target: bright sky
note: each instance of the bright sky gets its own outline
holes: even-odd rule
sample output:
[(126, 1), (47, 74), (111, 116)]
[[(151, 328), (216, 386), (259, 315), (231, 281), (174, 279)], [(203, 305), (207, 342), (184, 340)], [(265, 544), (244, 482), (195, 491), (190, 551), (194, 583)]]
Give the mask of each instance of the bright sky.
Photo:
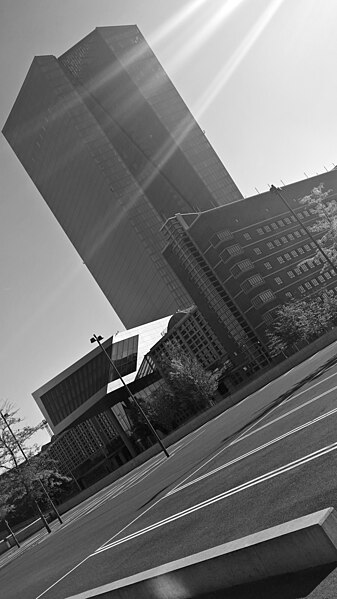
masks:
[[(5, 123), (34, 55), (50, 54), (59, 56), (97, 26), (137, 24), (147, 39), (245, 197), (266, 190), (269, 184), (289, 183), (331, 168), (337, 159), (336, 79), (335, 75), (337, 4), (334, 0), (178, 0), (18, 0), (0, 0), (0, 129)], [(32, 392), (93, 348), (88, 340), (93, 332), (107, 337), (123, 327), (3, 137), (0, 141), (0, 246), (2, 259), (0, 266), (0, 328), (2, 335), (0, 354), (0, 397), (16, 404), (28, 423), (36, 424), (42, 417), (31, 396)], [(44, 442), (49, 438), (44, 432), (38, 440)]]

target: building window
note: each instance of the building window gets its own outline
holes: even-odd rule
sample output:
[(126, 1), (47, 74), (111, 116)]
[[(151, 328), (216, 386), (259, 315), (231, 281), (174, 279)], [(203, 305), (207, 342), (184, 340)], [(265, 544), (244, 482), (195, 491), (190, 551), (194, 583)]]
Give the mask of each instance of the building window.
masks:
[(313, 288), (312, 287), (312, 286), (310, 282), (306, 282), (305, 285), (305, 286), (308, 290)]
[(266, 225), (268, 226), (264, 226), (264, 231), (267, 233), (271, 232), (271, 230), (270, 226)]
[(264, 232), (262, 228), (258, 228), (257, 231), (257, 232), (259, 235), (263, 235)]
[(227, 241), (233, 239), (233, 235), (231, 231), (227, 229), (218, 232), (213, 235), (210, 241), (212, 246), (214, 247), (220, 243), (222, 241)]
[(271, 224), (272, 229), (277, 230), (278, 228), (278, 226), (276, 222), (275, 222)]
[(275, 239), (274, 242), (275, 246), (279, 246), (278, 247), (282, 245), (280, 240), (279, 239)]
[(245, 281), (241, 284), (241, 286), (242, 290), (246, 293), (250, 291), (252, 289), (264, 283), (264, 280), (260, 274), (258, 274), (251, 277), (250, 277)]
[(278, 220), (277, 223), (279, 226), (280, 227), (284, 227), (285, 225), (283, 221), (284, 220)]
[(282, 243), (286, 243), (284, 244), (288, 243), (288, 239), (284, 236), (282, 236), (281, 239)]
[(275, 279), (274, 280), (277, 285), (282, 285), (283, 281), (282, 281), (281, 277), (275, 277)]
[(305, 264), (301, 264), (301, 269), (302, 267), (303, 272), (307, 272), (308, 270), (308, 266)]
[(260, 274), (256, 274), (258, 275), (254, 275), (248, 279), (249, 283), (253, 286), (259, 285), (260, 284), (264, 282), (264, 280)]
[(288, 238), (290, 241), (294, 241), (294, 235), (292, 234), (288, 234)]
[(268, 290), (262, 292), (252, 300), (252, 304), (257, 308), (275, 299), (275, 296), (272, 290), (268, 289)]
[(294, 272), (290, 270), (291, 271), (287, 271), (287, 276), (288, 274), (289, 278), (294, 278), (295, 276)]
[(292, 299), (293, 298), (293, 294), (290, 292), (286, 292), (285, 296), (289, 299)]
[(283, 257), (282, 256), (278, 256), (278, 257), (277, 259), (280, 264), (283, 264), (285, 261)]
[(270, 262), (265, 262), (264, 265), (264, 267), (268, 270), (272, 269), (272, 266)]
[(245, 272), (255, 267), (253, 266), (252, 262), (248, 259), (242, 261), (237, 263), (236, 265), (231, 268), (231, 272), (233, 277), (236, 278), (243, 272)]
[(251, 233), (244, 233), (243, 236), (246, 240), (251, 240), (252, 238), (250, 234)]
[(267, 248), (269, 249), (273, 249), (274, 248), (274, 244), (272, 242), (268, 242), (267, 244)]
[(314, 286), (318, 286), (319, 284), (317, 280), (317, 279), (314, 278), (312, 281), (312, 283)]
[(291, 222), (290, 218), (286, 217), (284, 220), (284, 221), (287, 225), (291, 224)]
[(289, 253), (286, 253), (284, 256), (287, 261), (291, 260), (291, 257)]
[(291, 251), (291, 255), (294, 257), (298, 257), (297, 251), (296, 250), (292, 250), (294, 251)]
[(320, 283), (324, 283), (325, 281), (323, 276), (321, 275), (317, 277), (319, 278), (318, 279)]
[(220, 257), (224, 260), (228, 260), (230, 258), (234, 256), (240, 255), (243, 251), (241, 246), (239, 244), (235, 244), (235, 245), (229, 247), (224, 250), (220, 253)]
[(305, 289), (302, 284), (301, 286), (300, 284), (299, 289), (299, 290), (302, 294), (305, 293)]
[(254, 248), (254, 251), (256, 255), (261, 255), (262, 253), (261, 249), (257, 247), (258, 248)]

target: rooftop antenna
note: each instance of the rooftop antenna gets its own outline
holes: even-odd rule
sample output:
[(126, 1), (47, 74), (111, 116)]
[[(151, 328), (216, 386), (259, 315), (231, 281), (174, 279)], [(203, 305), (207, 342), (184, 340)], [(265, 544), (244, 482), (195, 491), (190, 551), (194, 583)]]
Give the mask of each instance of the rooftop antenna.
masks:
[(305, 176), (308, 178), (309, 178), (307, 174), (304, 172)]
[(285, 186), (285, 184), (281, 178), (280, 180), (283, 186)]
[(256, 193), (260, 193), (258, 189), (255, 187), (253, 188), (258, 192)]

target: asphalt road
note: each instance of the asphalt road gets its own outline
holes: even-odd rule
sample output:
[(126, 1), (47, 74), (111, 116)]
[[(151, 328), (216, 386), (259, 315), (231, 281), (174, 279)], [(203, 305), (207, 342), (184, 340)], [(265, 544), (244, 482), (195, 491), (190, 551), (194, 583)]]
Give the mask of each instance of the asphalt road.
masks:
[(0, 557), (0, 594), (8, 599), (61, 599), (156, 566), (329, 506), (337, 506), (337, 366), (332, 363), (337, 348), (334, 344), (172, 446), (169, 459), (159, 455), (67, 513), (62, 526), (54, 523), (52, 536), (41, 533), (29, 541), (21, 551), (15, 549)]

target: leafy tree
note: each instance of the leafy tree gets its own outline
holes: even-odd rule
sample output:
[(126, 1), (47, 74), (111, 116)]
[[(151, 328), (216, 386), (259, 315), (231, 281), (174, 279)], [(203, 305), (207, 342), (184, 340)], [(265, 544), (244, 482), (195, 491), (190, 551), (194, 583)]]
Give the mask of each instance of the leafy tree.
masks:
[(168, 384), (172, 391), (176, 401), (180, 405), (194, 413), (198, 412), (213, 404), (213, 398), (218, 386), (218, 375), (207, 371), (198, 361), (196, 357), (188, 353), (178, 344), (173, 342), (166, 343), (166, 356), (163, 356), (161, 366)]
[[(214, 395), (217, 390), (219, 374), (213, 374), (205, 370), (195, 357), (183, 350), (178, 344), (170, 342), (166, 345), (160, 360), (159, 367), (164, 379), (152, 392), (149, 398), (138, 400), (154, 427), (165, 432), (171, 431), (188, 418), (213, 404)], [(145, 423), (141, 423), (141, 418), (135, 408), (129, 415), (134, 424), (134, 429), (140, 437), (149, 435)]]
[[(54, 495), (62, 484), (69, 479), (60, 473), (56, 462), (49, 457), (48, 452), (37, 454), (38, 446), (31, 441), (35, 434), (40, 429), (40, 425), (33, 427), (22, 424), (22, 419), (17, 415), (19, 411), (7, 402), (2, 407), (1, 411), (5, 416), (7, 422), (14, 433), (15, 439), (5, 421), (0, 418), (0, 501), (2, 514), (15, 513), (18, 517), (29, 510), (34, 511), (38, 508), (47, 506), (46, 498), (43, 486), (47, 489), (50, 495)], [(21, 451), (18, 441), (26, 457), (27, 461)]]
[(279, 307), (275, 314), (273, 323), (267, 331), (270, 353), (274, 356), (286, 351), (297, 349), (297, 344), (305, 343), (309, 343), (332, 328), (337, 325), (337, 295), (331, 290), (327, 291), (323, 291), (306, 299), (295, 299)]
[[(333, 190), (324, 191), (324, 186), (322, 182), (318, 187), (314, 188), (309, 195), (301, 199), (300, 203), (310, 208), (312, 215), (316, 219), (313, 225), (308, 226), (308, 230), (314, 235), (318, 244), (332, 263), (337, 265), (337, 201), (331, 195)], [(330, 264), (326, 262), (326, 259), (317, 247), (315, 255), (305, 261), (312, 261), (319, 258), (325, 263), (323, 269), (330, 268)]]

